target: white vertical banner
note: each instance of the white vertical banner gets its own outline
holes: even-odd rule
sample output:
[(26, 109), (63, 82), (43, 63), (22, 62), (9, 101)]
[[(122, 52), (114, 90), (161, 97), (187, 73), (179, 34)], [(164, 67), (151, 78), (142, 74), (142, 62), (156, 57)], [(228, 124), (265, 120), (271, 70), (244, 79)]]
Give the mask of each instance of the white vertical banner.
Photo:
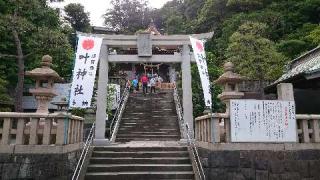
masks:
[(91, 102), (93, 91), (97, 66), (99, 59), (100, 51), (103, 39), (98, 37), (94, 37), (88, 36), (78, 35), (78, 42), (74, 68), (73, 73), (73, 77), (71, 89), (70, 93), (69, 108), (86, 108), (91, 106)]
[(197, 65), (201, 80), (203, 91), (205, 103), (206, 106), (211, 108), (212, 104), (211, 95), (210, 84), (208, 71), (207, 67), (206, 56), (204, 48), (204, 42), (201, 40), (196, 39), (190, 36), (190, 39), (193, 50)]

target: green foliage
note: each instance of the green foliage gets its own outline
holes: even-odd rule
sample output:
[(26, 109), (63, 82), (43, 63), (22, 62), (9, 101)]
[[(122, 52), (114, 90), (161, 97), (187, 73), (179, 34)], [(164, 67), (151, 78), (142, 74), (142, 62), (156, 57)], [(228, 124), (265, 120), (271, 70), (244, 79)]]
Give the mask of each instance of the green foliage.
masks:
[(320, 26), (317, 26), (314, 30), (313, 29), (307, 37), (309, 39), (315, 44), (319, 45), (320, 43)]
[(87, 109), (78, 108), (74, 108), (71, 110), (71, 114), (76, 116), (83, 117), (85, 116), (86, 110)]
[(65, 18), (71, 25), (72, 26), (74, 30), (82, 32), (90, 32), (91, 30), (89, 15), (90, 14), (84, 11), (84, 7), (81, 4), (77, 3), (71, 3), (64, 7), (64, 11), (65, 10), (67, 16)]
[(105, 19), (105, 24), (106, 26), (118, 31), (125, 33), (131, 33), (131, 34), (139, 30), (140, 29), (145, 29), (149, 23), (150, 22), (149, 15), (149, 10), (147, 6), (147, 1), (143, 0), (112, 0), (111, 3), (113, 7), (113, 8), (107, 10), (107, 13), (104, 15)]
[(11, 111), (12, 105), (13, 104), (12, 100), (8, 94), (7, 89), (6, 87), (8, 83), (4, 80), (0, 78), (0, 112), (2, 112)]
[(244, 11), (249, 11), (249, 10), (261, 8), (263, 5), (263, 0), (228, 0), (227, 2), (227, 6), (234, 7), (236, 9)]
[[(11, 32), (14, 28), (18, 33), (22, 46), (23, 53), (28, 56), (25, 60), (25, 69), (30, 70), (38, 66), (43, 55), (48, 54), (52, 56), (55, 65), (54, 69), (63, 77), (69, 77), (71, 72), (71, 67), (73, 56), (73, 52), (66, 33), (65, 28), (62, 27), (59, 18), (59, 16), (56, 11), (48, 6), (46, 1), (38, 0), (13, 0), (11, 1), (1, 1), (0, 6), (0, 32), (1, 36), (0, 53), (3, 54), (16, 55), (16, 46)], [(17, 67), (15, 58), (5, 56), (0, 59), (0, 73), (1, 77), (9, 82), (8, 87), (10, 88), (14, 88), (17, 82)], [(18, 13), (16, 19), (13, 23), (14, 12)]]
[(267, 28), (267, 24), (252, 22), (247, 22), (242, 25), (239, 28), (230, 38), (230, 43), (228, 47), (226, 52), (228, 60), (234, 63), (236, 68), (242, 75), (247, 77), (251, 79), (264, 80), (274, 80), (279, 77), (282, 73), (283, 67), (285, 64), (286, 60), (284, 56), (276, 51), (274, 43), (268, 39), (263, 37)]

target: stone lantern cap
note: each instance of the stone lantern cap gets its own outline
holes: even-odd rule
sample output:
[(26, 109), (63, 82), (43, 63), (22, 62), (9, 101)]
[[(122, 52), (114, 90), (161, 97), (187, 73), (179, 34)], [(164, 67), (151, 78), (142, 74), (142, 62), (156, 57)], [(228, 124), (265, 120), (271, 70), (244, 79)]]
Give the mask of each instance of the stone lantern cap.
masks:
[(224, 65), (224, 73), (215, 81), (213, 81), (217, 84), (224, 85), (222, 84), (229, 83), (237, 83), (243, 81), (245, 78), (240, 75), (236, 73), (234, 73), (234, 64), (231, 62), (226, 62)]
[(63, 77), (62, 79), (57, 72), (50, 68), (52, 65), (52, 57), (48, 55), (44, 55), (42, 58), (41, 66), (43, 67), (39, 68), (36, 68), (30, 71), (28, 71), (26, 72), (26, 76), (33, 77), (31, 78), (38, 79), (51, 79), (55, 81), (56, 82), (61, 82), (63, 81)]

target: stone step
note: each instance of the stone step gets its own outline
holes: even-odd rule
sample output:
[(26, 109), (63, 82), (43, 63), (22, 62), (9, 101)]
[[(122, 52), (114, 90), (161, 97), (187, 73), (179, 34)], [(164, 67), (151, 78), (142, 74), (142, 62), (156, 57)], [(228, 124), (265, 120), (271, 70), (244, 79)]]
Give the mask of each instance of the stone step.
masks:
[(173, 171), (169, 172), (153, 171), (145, 171), (143, 172), (107, 172), (91, 173), (87, 173), (85, 177), (86, 180), (107, 180), (105, 179), (112, 180), (141, 180), (170, 179), (193, 179), (194, 175), (193, 171)]
[(158, 131), (154, 132), (156, 131), (149, 132), (145, 131), (146, 132), (141, 131), (143, 132), (132, 131), (128, 131), (130, 132), (123, 130), (122, 131), (118, 131), (119, 134), (126, 134), (124, 133), (130, 134), (143, 135), (152, 134), (156, 135), (159, 134), (157, 135), (167, 134), (176, 135), (180, 135), (180, 132), (174, 132), (162, 131)]
[(161, 157), (188, 157), (188, 152), (184, 151), (151, 151), (153, 152), (148, 151), (130, 152), (123, 152), (105, 151), (94, 151), (92, 155), (92, 157), (127, 157), (142, 158)]
[(142, 138), (137, 137), (133, 138), (116, 138), (116, 142), (123, 142), (138, 141), (177, 141), (181, 138)]
[(148, 128), (144, 129), (140, 128), (135, 129), (132, 127), (121, 127), (121, 125), (118, 131), (118, 132), (129, 131), (146, 131), (161, 132), (169, 132), (167, 133), (174, 132), (181, 132), (175, 128), (169, 129), (163, 129), (159, 128), (153, 129)]
[(177, 122), (169, 122), (171, 121), (167, 122), (166, 121), (162, 122), (154, 121), (152, 123), (152, 121), (147, 123), (145, 122), (140, 122), (136, 121), (134, 122), (122, 122), (121, 125), (130, 125), (143, 126), (147, 125), (158, 126), (168, 125), (169, 126), (174, 126), (178, 124)]
[(94, 147), (94, 151), (106, 151), (123, 152), (132, 152), (149, 151), (187, 151), (187, 147), (183, 146), (174, 146), (156, 147), (153, 146), (149, 147), (131, 147), (123, 146), (125, 147), (111, 146), (96, 146), (98, 147)]
[(140, 135), (136, 134), (131, 133), (133, 134), (126, 133), (128, 134), (118, 134), (117, 137), (122, 138), (126, 137), (131, 138), (131, 137), (136, 138), (134, 137), (145, 138), (164, 138), (162, 137), (167, 138), (176, 138), (180, 137), (179, 135), (175, 135), (163, 134), (165, 135), (161, 134), (138, 134)]
[(108, 158), (100, 157), (90, 158), (90, 164), (138, 164), (136, 163), (143, 164), (156, 164), (160, 163), (167, 164), (190, 164), (190, 160), (189, 157), (161, 157), (155, 158), (157, 157), (147, 158), (139, 158), (125, 157), (113, 158), (115, 157)]
[(87, 171), (92, 172), (113, 172), (132, 171), (137, 171), (135, 172), (144, 171), (188, 171), (192, 171), (192, 165), (190, 164), (114, 164), (110, 165), (106, 164), (91, 164), (93, 165), (89, 165)]
[(176, 125), (166, 126), (161, 125), (157, 126), (157, 125), (152, 126), (148, 126), (142, 125), (144, 126), (127, 125), (122, 125), (122, 126), (120, 125), (121, 128), (134, 130), (138, 130), (145, 131), (143, 130), (149, 131), (147, 130), (152, 131), (161, 131), (161, 129), (174, 129), (178, 132), (179, 132), (178, 127), (180, 126)]

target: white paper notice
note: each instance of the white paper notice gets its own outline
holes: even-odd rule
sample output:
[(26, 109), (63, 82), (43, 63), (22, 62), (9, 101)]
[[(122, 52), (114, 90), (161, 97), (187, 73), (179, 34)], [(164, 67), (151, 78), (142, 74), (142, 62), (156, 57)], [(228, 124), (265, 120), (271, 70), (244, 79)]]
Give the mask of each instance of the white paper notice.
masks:
[(73, 79), (71, 89), (69, 105), (69, 108), (86, 108), (91, 106), (91, 101), (93, 93), (93, 89), (94, 85), (97, 66), (99, 58), (101, 45), (103, 39), (96, 37), (89, 37), (80, 35), (78, 41), (77, 51), (76, 55), (75, 64), (73, 72)]
[(197, 65), (201, 80), (203, 91), (205, 103), (206, 106), (211, 108), (212, 104), (211, 95), (210, 84), (208, 70), (207, 66), (205, 50), (204, 49), (204, 45), (203, 41), (190, 37), (190, 39), (193, 50)]
[(231, 100), (230, 112), (231, 134), (231, 141), (234, 142), (296, 142), (297, 140), (296, 128), (295, 107), (294, 101), (260, 100)]

